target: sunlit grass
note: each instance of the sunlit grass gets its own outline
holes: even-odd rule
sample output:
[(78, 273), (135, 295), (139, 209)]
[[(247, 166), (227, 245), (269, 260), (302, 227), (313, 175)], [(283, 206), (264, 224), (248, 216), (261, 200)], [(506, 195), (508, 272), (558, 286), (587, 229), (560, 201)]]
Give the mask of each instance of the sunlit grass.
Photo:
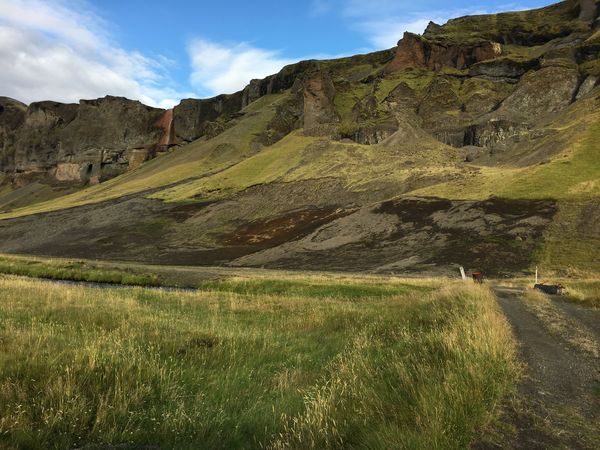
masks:
[(569, 286), (567, 293), (567, 298), (580, 304), (597, 308), (600, 308), (600, 279), (595, 280), (577, 281), (567, 282)]
[(0, 281), (0, 448), (70, 448), (93, 444), (157, 445), (163, 448), (466, 448), (476, 436), (477, 430), (493, 419), (500, 401), (510, 388), (515, 378), (514, 346), (509, 329), (488, 290), (460, 283), (442, 288), (419, 281), (404, 280), (387, 286), (375, 279), (361, 286), (359, 280), (349, 289), (341, 281), (337, 292), (331, 288), (335, 282), (290, 280), (260, 280), (251, 285), (237, 280), (205, 287), (210, 290), (195, 293), (150, 291), (139, 288), (115, 290), (56, 285), (48, 282), (2, 277)]
[(301, 136), (297, 131), (290, 134), (277, 143), (257, 154), (229, 168), (209, 177), (189, 182), (155, 194), (151, 197), (169, 201), (183, 201), (195, 197), (202, 200), (211, 200), (226, 197), (254, 185), (272, 182), (280, 178), (300, 163), (305, 148), (318, 139)]
[(453, 181), (414, 191), (414, 195), (433, 195), (446, 198), (463, 199), (484, 199), (492, 195), (504, 198), (519, 199), (538, 199), (547, 198), (570, 201), (594, 198), (600, 195), (600, 171), (598, 142), (600, 141), (600, 119), (590, 124), (587, 132), (572, 143), (562, 156), (556, 157), (546, 164), (525, 167), (521, 168), (504, 166), (492, 167), (478, 167), (476, 175), (469, 178), (459, 178)]

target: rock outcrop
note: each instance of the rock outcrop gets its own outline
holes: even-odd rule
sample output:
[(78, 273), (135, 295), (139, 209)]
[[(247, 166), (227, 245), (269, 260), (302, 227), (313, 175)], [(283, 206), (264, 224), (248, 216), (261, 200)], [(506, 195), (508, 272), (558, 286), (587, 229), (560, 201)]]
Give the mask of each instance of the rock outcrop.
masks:
[(587, 22), (592, 22), (598, 17), (599, 11), (599, 7), (596, 0), (579, 0), (580, 5), (580, 9), (579, 20)]
[(469, 76), (483, 76), (499, 78), (519, 78), (530, 70), (535, 70), (539, 69), (540, 65), (539, 61), (535, 59), (529, 60), (516, 60), (508, 58), (500, 58), (476, 63), (469, 68)]
[(527, 123), (493, 118), (488, 120), (484, 120), (479, 123), (469, 125), (465, 127), (457, 129), (442, 129), (436, 130), (432, 133), (438, 140), (454, 147), (467, 147), (488, 148), (492, 147), (499, 142), (519, 136), (525, 133), (529, 130)]
[(362, 144), (378, 144), (395, 134), (406, 121), (442, 142), (455, 146), (490, 147), (501, 141), (516, 138), (529, 130), (534, 122), (565, 109), (574, 101), (587, 97), (598, 84), (596, 61), (600, 46), (593, 38), (599, 3), (594, 0), (569, 0), (538, 10), (458, 18), (441, 25), (430, 23), (422, 36), (406, 32), (395, 49), (326, 61), (309, 60), (286, 66), (279, 72), (260, 80), (252, 80), (242, 91), (206, 99), (186, 99), (167, 111), (117, 97), (81, 101), (77, 104), (39, 102), (26, 106), (14, 100), (0, 97), (0, 172), (17, 187), (36, 180), (57, 184), (94, 184), (135, 169), (158, 153), (200, 139), (210, 139), (242, 120), (247, 106), (263, 96), (289, 92), (287, 97), (278, 101), (274, 118), (255, 134), (256, 148), (273, 144), (293, 130), (303, 127), (306, 134), (338, 139), (351, 139)]
[(502, 46), (498, 43), (489, 41), (472, 45), (443, 45), (430, 42), (425, 38), (406, 31), (403, 38), (399, 42), (394, 59), (386, 66), (385, 71), (389, 73), (399, 71), (411, 67), (421, 67), (436, 71), (444, 67), (452, 67), (458, 69), (464, 69), (476, 63), (498, 57), (502, 54)]
[(303, 122), (305, 134), (321, 134), (326, 130), (328, 125), (339, 122), (339, 118), (334, 105), (335, 89), (331, 78), (327, 72), (320, 70), (306, 75), (302, 83), (303, 113)]
[(574, 69), (559, 67), (548, 67), (527, 74), (521, 79), (515, 92), (503, 102), (499, 112), (507, 115), (525, 117), (528, 121), (545, 114), (557, 112), (565, 108), (573, 101), (579, 82), (579, 73)]
[(204, 136), (211, 137), (220, 132), (225, 128), (225, 123), (236, 115), (243, 108), (243, 92), (239, 92), (229, 95), (220, 95), (216, 97), (207, 99), (184, 99), (174, 108), (173, 121), (174, 134), (177, 141), (181, 143), (185, 143), (190, 142)]

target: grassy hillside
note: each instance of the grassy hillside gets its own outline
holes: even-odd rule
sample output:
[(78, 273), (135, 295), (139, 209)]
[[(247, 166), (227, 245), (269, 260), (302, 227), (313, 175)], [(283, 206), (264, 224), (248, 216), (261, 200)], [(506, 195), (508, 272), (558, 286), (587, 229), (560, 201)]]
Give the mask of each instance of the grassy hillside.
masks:
[[(600, 272), (600, 257), (596, 249), (600, 248), (600, 239), (596, 227), (598, 212), (595, 206), (600, 195), (600, 146), (600, 118), (597, 113), (584, 116), (576, 114), (568, 121), (560, 123), (561, 129), (558, 139), (564, 143), (557, 155), (540, 164), (523, 167), (506, 166), (486, 167), (474, 167), (469, 176), (415, 191), (414, 194), (459, 199), (483, 199), (493, 196), (515, 199), (532, 199), (545, 198), (558, 200), (558, 212), (554, 220), (545, 233), (544, 244), (535, 255), (534, 262), (549, 270), (563, 271), (575, 269), (584, 273)], [(551, 136), (541, 145), (551, 146), (556, 144), (556, 139)]]
[(600, 117), (596, 114), (589, 117), (581, 117), (577, 119), (579, 126), (582, 120), (588, 124), (586, 133), (581, 134), (577, 128), (571, 132), (569, 128), (574, 123), (560, 124), (564, 127), (562, 131), (567, 136), (567, 145), (560, 154), (543, 164), (524, 167), (505, 166), (487, 167), (475, 167), (474, 176), (432, 186), (413, 192), (419, 195), (433, 195), (447, 198), (462, 199), (483, 199), (493, 195), (501, 197), (518, 199), (547, 198), (563, 200), (578, 200), (594, 198), (600, 195), (600, 164), (598, 164), (599, 152), (598, 144), (600, 137)]
[(130, 172), (109, 181), (51, 201), (43, 202), (2, 214), (0, 218), (16, 217), (24, 215), (61, 209), (109, 200), (126, 195), (170, 184), (193, 177), (198, 177), (221, 170), (236, 163), (255, 152), (257, 144), (254, 143), (259, 133), (265, 130), (269, 122), (273, 119), (278, 103), (285, 100), (286, 94), (281, 94), (263, 97), (250, 105), (243, 111), (244, 115), (237, 124), (211, 140), (198, 140), (177, 150), (148, 162), (138, 170)]
[[(453, 161), (458, 162), (460, 152), (438, 142), (427, 136), (410, 136), (403, 142), (401, 147), (392, 144), (370, 145), (335, 142), (329, 139), (304, 136), (301, 130), (291, 134), (272, 146), (249, 158), (218, 173), (178, 185), (152, 194), (151, 198), (177, 202), (188, 201), (193, 199), (203, 201), (226, 198), (251, 186), (270, 183), (275, 181), (290, 182), (328, 178), (338, 178), (347, 189), (354, 191), (364, 190), (377, 184), (394, 183), (399, 187), (410, 177), (417, 173), (426, 174), (446, 171), (451, 172), (454, 168), (450, 165)], [(419, 166), (416, 171), (414, 165)]]
[(153, 292), (141, 289), (107, 290), (63, 286), (6, 277), (0, 278), (0, 318), (0, 445), (4, 448), (69, 448), (90, 445), (159, 445), (166, 448), (333, 448), (346, 447), (393, 448), (465, 448), (496, 415), (498, 402), (511, 389), (516, 373), (512, 336), (489, 291), (463, 284), (434, 290), (422, 282), (377, 283), (356, 279), (322, 290), (313, 281), (255, 280), (250, 290), (235, 280), (214, 284), (203, 293)]

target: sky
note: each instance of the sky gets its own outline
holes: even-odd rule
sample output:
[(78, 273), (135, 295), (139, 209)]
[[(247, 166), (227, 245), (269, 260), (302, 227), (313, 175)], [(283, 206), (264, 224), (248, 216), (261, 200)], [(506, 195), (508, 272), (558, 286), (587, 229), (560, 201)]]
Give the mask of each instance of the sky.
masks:
[(253, 78), (261, 78), (279, 71), (283, 66), (303, 59), (340, 57), (394, 47), (405, 31), (422, 33), (430, 20), (442, 24), (450, 18), (468, 15), (534, 8), (552, 4), (552, 0), (510, 0), (506, 1), (474, 0), (308, 0), (304, 1), (266, 0), (195, 0), (0, 0), (0, 96), (8, 96), (26, 103), (44, 100), (70, 102), (109, 95), (125, 96), (152, 106), (171, 108), (183, 98), (204, 98), (240, 90)]

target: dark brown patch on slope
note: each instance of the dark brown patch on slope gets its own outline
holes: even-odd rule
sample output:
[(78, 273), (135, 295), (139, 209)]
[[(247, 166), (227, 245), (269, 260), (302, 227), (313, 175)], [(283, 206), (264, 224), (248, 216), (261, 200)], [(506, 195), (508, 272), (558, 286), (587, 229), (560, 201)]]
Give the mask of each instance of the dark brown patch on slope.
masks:
[(354, 210), (330, 209), (310, 209), (294, 212), (277, 217), (272, 219), (257, 221), (240, 226), (233, 234), (224, 239), (225, 245), (237, 246), (241, 245), (244, 246), (251, 245), (263, 248), (283, 243), (293, 239), (296, 239), (313, 231), (322, 225), (343, 216), (350, 214)]

